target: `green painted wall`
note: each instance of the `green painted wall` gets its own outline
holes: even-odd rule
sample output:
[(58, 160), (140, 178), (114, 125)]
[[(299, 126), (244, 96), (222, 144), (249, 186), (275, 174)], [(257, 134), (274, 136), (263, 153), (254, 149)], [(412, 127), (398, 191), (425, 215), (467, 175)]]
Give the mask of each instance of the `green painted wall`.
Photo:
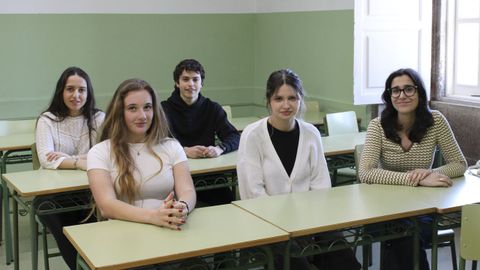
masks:
[(255, 18), (255, 71), (254, 75), (255, 101), (263, 107), (265, 101), (263, 97), (266, 81), (270, 73), (275, 70), (288, 67), (297, 72), (302, 79), (309, 98), (319, 100), (321, 111), (332, 112), (350, 110), (355, 110), (359, 118), (366, 119), (366, 106), (353, 106), (353, 35), (354, 17), (353, 10), (299, 12), (285, 13), (257, 14)]
[(140, 77), (150, 82), (160, 93), (162, 99), (167, 97), (173, 88), (172, 72), (176, 64), (183, 58), (197, 58), (206, 68), (206, 78), (204, 88), (206, 95), (225, 103), (251, 103), (251, 83), (253, 79), (253, 34), (254, 14), (227, 15), (223, 14), (191, 15), (113, 15), (99, 14), (79, 15), (0, 15), (0, 118), (11, 118), (34, 117), (44, 110), (49, 102), (60, 73), (68, 66), (75, 65), (84, 68), (91, 77), (100, 107), (104, 109), (112, 94), (122, 80), (133, 77)]
[(193, 15), (161, 14), (139, 15), (103, 14), (70, 14), (54, 15), (50, 14), (0, 15), (0, 119), (35, 117), (48, 105), (56, 82), (61, 72), (70, 65), (76, 65), (85, 69), (91, 76), (100, 108), (104, 108), (120, 82), (127, 78), (136, 77), (147, 79), (158, 91), (162, 100), (169, 95), (173, 87), (172, 72), (175, 65), (183, 58), (196, 58), (204, 64), (207, 73), (204, 85), (204, 94), (221, 103), (232, 105), (234, 116), (262, 115), (266, 113), (263, 96), (267, 77), (274, 70), (285, 67), (293, 68), (302, 78), (309, 97), (320, 101), (321, 109), (328, 112), (355, 109), (364, 120), (365, 106), (353, 106), (353, 10), (323, 11), (256, 14), (203, 14)]

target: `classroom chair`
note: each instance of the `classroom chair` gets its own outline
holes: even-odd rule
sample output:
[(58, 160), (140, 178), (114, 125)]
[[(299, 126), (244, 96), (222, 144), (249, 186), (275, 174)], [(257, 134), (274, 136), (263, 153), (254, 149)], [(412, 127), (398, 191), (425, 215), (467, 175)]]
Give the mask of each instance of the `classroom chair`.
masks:
[(359, 165), (361, 158), (362, 153), (364, 146), (365, 145), (361, 144), (355, 146), (354, 155), (355, 162), (356, 174), (357, 183), (361, 183), (360, 182), (358, 175), (358, 171)]
[[(40, 220), (37, 215), (35, 215), (35, 219), (41, 230), (40, 233), (42, 240), (43, 253), (44, 261), (44, 268), (45, 270), (49, 270), (49, 258), (52, 257), (56, 256), (60, 256), (60, 253), (53, 253), (49, 254), (48, 251), (48, 247), (47, 234), (48, 234), (46, 226)], [(38, 170), (41, 167), (36, 147), (36, 143), (33, 143), (31, 147), (32, 157), (32, 166), (34, 170)], [(38, 246), (38, 241), (37, 244)]]
[[(359, 132), (358, 123), (355, 111), (346, 111), (344, 112), (332, 113), (326, 114), (324, 121), (325, 126), (328, 136), (340, 135), (342, 134), (357, 133)], [(340, 157), (345, 160), (346, 168), (334, 168), (331, 173), (332, 179), (332, 187), (340, 184), (350, 184), (356, 182), (356, 170), (354, 167), (354, 157), (350, 156)], [(343, 181), (339, 181), (341, 177)]]
[(311, 123), (318, 128), (320, 127), (323, 120), (321, 117), (320, 108), (318, 101), (314, 100), (306, 100), (305, 103), (306, 109), (305, 107), (304, 119), (306, 122)]
[[(451, 252), (452, 266), (452, 270), (457, 270), (456, 250), (455, 243), (455, 235), (453, 229), (439, 229), (436, 235), (432, 236), (432, 243), (426, 248), (431, 249), (433, 248), (433, 242), (437, 242), (437, 248), (444, 247), (450, 247)], [(438, 146), (435, 151), (434, 157), (433, 164), (432, 168), (436, 168), (441, 166), (445, 164), (445, 161), (441, 152)]]
[[(43, 245), (44, 265), (45, 270), (49, 270), (49, 262), (48, 260), (49, 256), (48, 252), (47, 231), (46, 226), (41, 222), (39, 218), (35, 214), (35, 219), (37, 223), (38, 224), (39, 224), (41, 229), (40, 233), (42, 237)], [(36, 143), (33, 143), (31, 147), (32, 157), (32, 168), (37, 171), (41, 167), (36, 147)]]
[(460, 246), (459, 270), (465, 270), (466, 260), (472, 260), (472, 270), (476, 269), (476, 265), (478, 260), (480, 260), (480, 234), (477, 229), (480, 227), (480, 204), (474, 204), (472, 205), (466, 205), (462, 207), (461, 229), (460, 240), (461, 248)]
[(31, 147), (32, 157), (32, 164), (33, 170), (37, 170), (41, 167), (36, 147), (36, 143), (33, 143)]
[(356, 133), (359, 132), (358, 123), (357, 117), (355, 111), (344, 111), (346, 112), (330, 113), (326, 114), (324, 121), (326, 128), (327, 133), (329, 136), (336, 135), (352, 133)]

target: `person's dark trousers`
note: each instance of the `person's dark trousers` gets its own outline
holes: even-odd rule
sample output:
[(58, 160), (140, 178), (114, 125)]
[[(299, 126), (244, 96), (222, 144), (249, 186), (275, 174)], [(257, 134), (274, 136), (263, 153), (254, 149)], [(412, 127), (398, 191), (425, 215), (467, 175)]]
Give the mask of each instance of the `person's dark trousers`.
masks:
[(221, 188), (208, 190), (200, 191), (197, 192), (197, 201), (199, 201), (209, 206), (225, 204), (228, 204), (232, 202), (235, 198), (235, 196), (230, 188), (224, 187), (226, 188)]
[[(76, 268), (76, 259), (77, 253), (74, 247), (66, 237), (63, 232), (63, 227), (67, 226), (80, 224), (89, 214), (91, 210), (79, 210), (77, 211), (66, 212), (55, 214), (39, 215), (40, 221), (46, 226), (53, 236), (56, 241), (59, 250), (64, 260), (70, 269), (75, 270)], [(36, 209), (42, 209), (42, 203), (48, 203), (48, 196), (39, 196), (34, 199), (34, 204)], [(92, 217), (88, 220), (83, 223), (93, 222), (96, 218), (92, 214)]]
[(361, 267), (360, 263), (357, 260), (354, 253), (353, 253), (352, 249), (348, 248), (348, 249), (339, 250), (321, 254), (314, 256), (313, 263), (318, 270), (335, 270), (339, 269), (346, 270), (359, 270)]
[[(397, 270), (409, 270), (413, 269), (413, 236), (391, 240), (386, 242), (385, 250), (383, 256), (384, 256), (383, 260), (384, 264), (382, 269)], [(420, 240), (419, 269), (422, 270), (428, 270), (430, 269), (425, 250), (426, 248), (432, 240), (432, 218), (427, 216), (416, 219), (418, 220), (420, 227)]]

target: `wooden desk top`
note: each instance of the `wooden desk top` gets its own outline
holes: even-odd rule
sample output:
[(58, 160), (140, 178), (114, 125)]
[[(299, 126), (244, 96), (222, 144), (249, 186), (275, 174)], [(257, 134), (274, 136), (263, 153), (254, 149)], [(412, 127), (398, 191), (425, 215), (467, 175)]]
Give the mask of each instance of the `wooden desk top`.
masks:
[(176, 231), (151, 225), (116, 220), (65, 227), (64, 232), (80, 254), (92, 269), (114, 269), (135, 267), (182, 259), (190, 257), (222, 252), (230, 250), (279, 242), (288, 240), (288, 234), (276, 227), (233, 205), (218, 206), (195, 209), (189, 216), (186, 224), (182, 227), (182, 231)]
[(423, 200), (437, 208), (437, 213), (447, 213), (459, 211), (463, 205), (478, 203), (480, 202), (480, 178), (465, 173), (465, 175), (461, 177), (453, 179), (454, 185), (448, 188), (430, 187), (419, 187), (415, 189), (415, 193), (413, 193), (419, 200)]
[(425, 214), (434, 213), (436, 209), (430, 204), (425, 201), (408, 200), (410, 193), (416, 188), (399, 186), (356, 184), (351, 185), (313, 191), (287, 194), (232, 202), (236, 205), (258, 216), (288, 232), (295, 237), (345, 228)]
[(366, 132), (360, 132), (358, 133), (344, 134), (340, 135), (328, 136), (322, 137), (322, 142), (325, 156), (330, 156), (346, 154), (353, 154), (356, 145), (365, 144)]
[(237, 151), (236, 151), (214, 158), (189, 159), (188, 159), (191, 175), (196, 175), (206, 173), (210, 173), (221, 172), (229, 170), (236, 170), (237, 155)]
[(43, 195), (58, 193), (62, 192), (80, 190), (89, 188), (87, 175), (85, 171), (77, 170), (52, 170), (43, 169), (39, 170), (35, 170), (3, 174), (2, 178), (6, 181), (8, 186), (12, 187), (19, 195), (23, 197)]
[(31, 146), (35, 141), (35, 134), (33, 133), (25, 133), (23, 134), (17, 134), (2, 136), (0, 136), (0, 151), (19, 150), (30, 150)]

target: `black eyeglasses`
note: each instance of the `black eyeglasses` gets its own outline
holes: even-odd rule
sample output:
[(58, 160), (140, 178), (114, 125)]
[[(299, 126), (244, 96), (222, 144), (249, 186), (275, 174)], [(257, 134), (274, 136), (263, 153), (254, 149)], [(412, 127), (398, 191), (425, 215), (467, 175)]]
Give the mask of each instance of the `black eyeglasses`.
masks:
[(414, 95), (416, 93), (417, 87), (418, 86), (412, 85), (407, 85), (402, 89), (398, 87), (395, 87), (388, 89), (391, 95), (391, 97), (396, 98), (400, 97), (402, 91), (406, 97), (410, 97)]

